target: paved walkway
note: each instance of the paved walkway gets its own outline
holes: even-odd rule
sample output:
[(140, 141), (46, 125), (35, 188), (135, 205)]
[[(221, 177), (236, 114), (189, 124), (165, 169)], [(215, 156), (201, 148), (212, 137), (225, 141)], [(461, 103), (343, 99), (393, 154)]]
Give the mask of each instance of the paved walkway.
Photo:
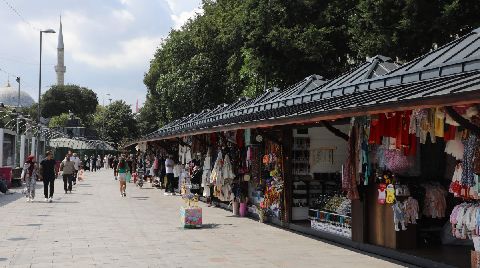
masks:
[(101, 171), (97, 173), (87, 173), (87, 179), (75, 187), (72, 194), (64, 194), (62, 182), (58, 179), (55, 184), (57, 191), (53, 203), (44, 203), (42, 183), (37, 184), (37, 197), (33, 203), (26, 203), (24, 197), (19, 193), (6, 196), (0, 193), (0, 267), (166, 267), (363, 267), (397, 267), (390, 262), (325, 243), (317, 240), (254, 221), (250, 219), (233, 217), (230, 212), (217, 208), (204, 208), (204, 223), (208, 226), (202, 229), (188, 230), (179, 227), (179, 208), (183, 203), (180, 197), (164, 196), (160, 190), (149, 188), (138, 189), (132, 184), (128, 185), (126, 198), (120, 197), (117, 182), (112, 179), (110, 171)]

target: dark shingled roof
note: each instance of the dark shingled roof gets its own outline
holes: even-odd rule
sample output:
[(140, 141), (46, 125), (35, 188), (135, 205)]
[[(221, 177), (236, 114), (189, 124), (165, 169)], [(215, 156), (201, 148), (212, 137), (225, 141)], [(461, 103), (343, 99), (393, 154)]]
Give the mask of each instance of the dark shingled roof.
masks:
[(153, 140), (168, 137), (186, 135), (210, 128), (215, 131), (224, 126), (228, 126), (268, 120), (272, 121), (308, 115), (312, 117), (363, 108), (369, 108), (382, 105), (410, 101), (415, 101), (419, 103), (423, 100), (438, 97), (451, 97), (475, 91), (480, 91), (480, 28), (422, 56), (402, 66), (396, 65), (389, 57), (379, 56), (372, 58), (334, 79), (326, 82), (320, 75), (312, 75), (284, 90), (272, 89), (253, 99), (241, 98), (230, 105), (224, 104), (218, 106), (211, 110), (205, 110), (197, 114), (193, 114), (177, 120), (146, 136), (141, 140)]

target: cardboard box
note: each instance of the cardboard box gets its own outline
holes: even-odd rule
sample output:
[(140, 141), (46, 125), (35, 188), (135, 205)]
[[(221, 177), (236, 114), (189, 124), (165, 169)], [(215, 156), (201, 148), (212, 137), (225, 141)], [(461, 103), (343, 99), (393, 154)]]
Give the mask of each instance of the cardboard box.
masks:
[(202, 208), (198, 207), (181, 207), (180, 210), (181, 223), (184, 228), (200, 228), (202, 225)]

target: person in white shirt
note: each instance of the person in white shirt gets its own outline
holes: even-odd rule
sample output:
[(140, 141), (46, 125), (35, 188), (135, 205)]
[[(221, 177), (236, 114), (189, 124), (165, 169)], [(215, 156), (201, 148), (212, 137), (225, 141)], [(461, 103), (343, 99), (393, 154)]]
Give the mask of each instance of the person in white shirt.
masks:
[(165, 168), (167, 180), (167, 188), (165, 191), (165, 195), (175, 195), (175, 191), (174, 190), (175, 186), (174, 181), (174, 162), (171, 158), (173, 157), (170, 155), (169, 155), (166, 160), (165, 163)]
[(76, 185), (77, 180), (78, 172), (80, 168), (81, 163), (80, 159), (77, 154), (78, 153), (73, 153), (72, 157), (70, 159), (74, 164), (74, 168), (75, 170), (73, 176), (73, 184)]
[(107, 169), (109, 168), (108, 162), (108, 158), (106, 154), (104, 157), (103, 164), (104, 162), (104, 168)]

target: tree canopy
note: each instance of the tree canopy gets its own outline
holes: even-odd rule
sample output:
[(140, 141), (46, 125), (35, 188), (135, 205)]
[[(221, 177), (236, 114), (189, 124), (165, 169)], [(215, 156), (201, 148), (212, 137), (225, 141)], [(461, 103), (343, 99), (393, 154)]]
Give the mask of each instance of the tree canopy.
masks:
[(99, 133), (102, 140), (110, 141), (118, 144), (126, 140), (129, 140), (137, 137), (138, 133), (137, 123), (133, 114), (130, 106), (123, 101), (116, 101), (105, 107), (99, 105), (94, 116), (94, 126), (98, 133)]
[(70, 115), (67, 113), (62, 113), (62, 114), (55, 116), (51, 117), (51, 118), (48, 125), (51, 128), (60, 127), (64, 127), (66, 126), (69, 119), (70, 119)]
[(96, 93), (90, 89), (75, 85), (70, 85), (60, 86), (54, 85), (41, 96), (41, 115), (46, 118), (57, 116), (72, 111), (75, 115), (81, 119), (82, 123), (86, 126), (90, 126), (92, 123), (92, 115), (95, 113), (98, 102)]
[(144, 82), (148, 89), (146, 102), (138, 117), (142, 133), (147, 133), (175, 119), (224, 103), (230, 103), (240, 96), (256, 96), (267, 88), (274, 86), (284, 88), (291, 85), (312, 74), (318, 74), (330, 79), (349, 69), (352, 65), (378, 54), (382, 54), (401, 61), (408, 61), (430, 50), (436, 44), (442, 44), (479, 26), (480, 2), (476, 0), (437, 0), (423, 1), (401, 0), (334, 0), (316, 1), (312, 0), (292, 1), (270, 0), (203, 0), (204, 13), (190, 20), (179, 30), (172, 30), (159, 47), (150, 63), (150, 67), (144, 78)]

